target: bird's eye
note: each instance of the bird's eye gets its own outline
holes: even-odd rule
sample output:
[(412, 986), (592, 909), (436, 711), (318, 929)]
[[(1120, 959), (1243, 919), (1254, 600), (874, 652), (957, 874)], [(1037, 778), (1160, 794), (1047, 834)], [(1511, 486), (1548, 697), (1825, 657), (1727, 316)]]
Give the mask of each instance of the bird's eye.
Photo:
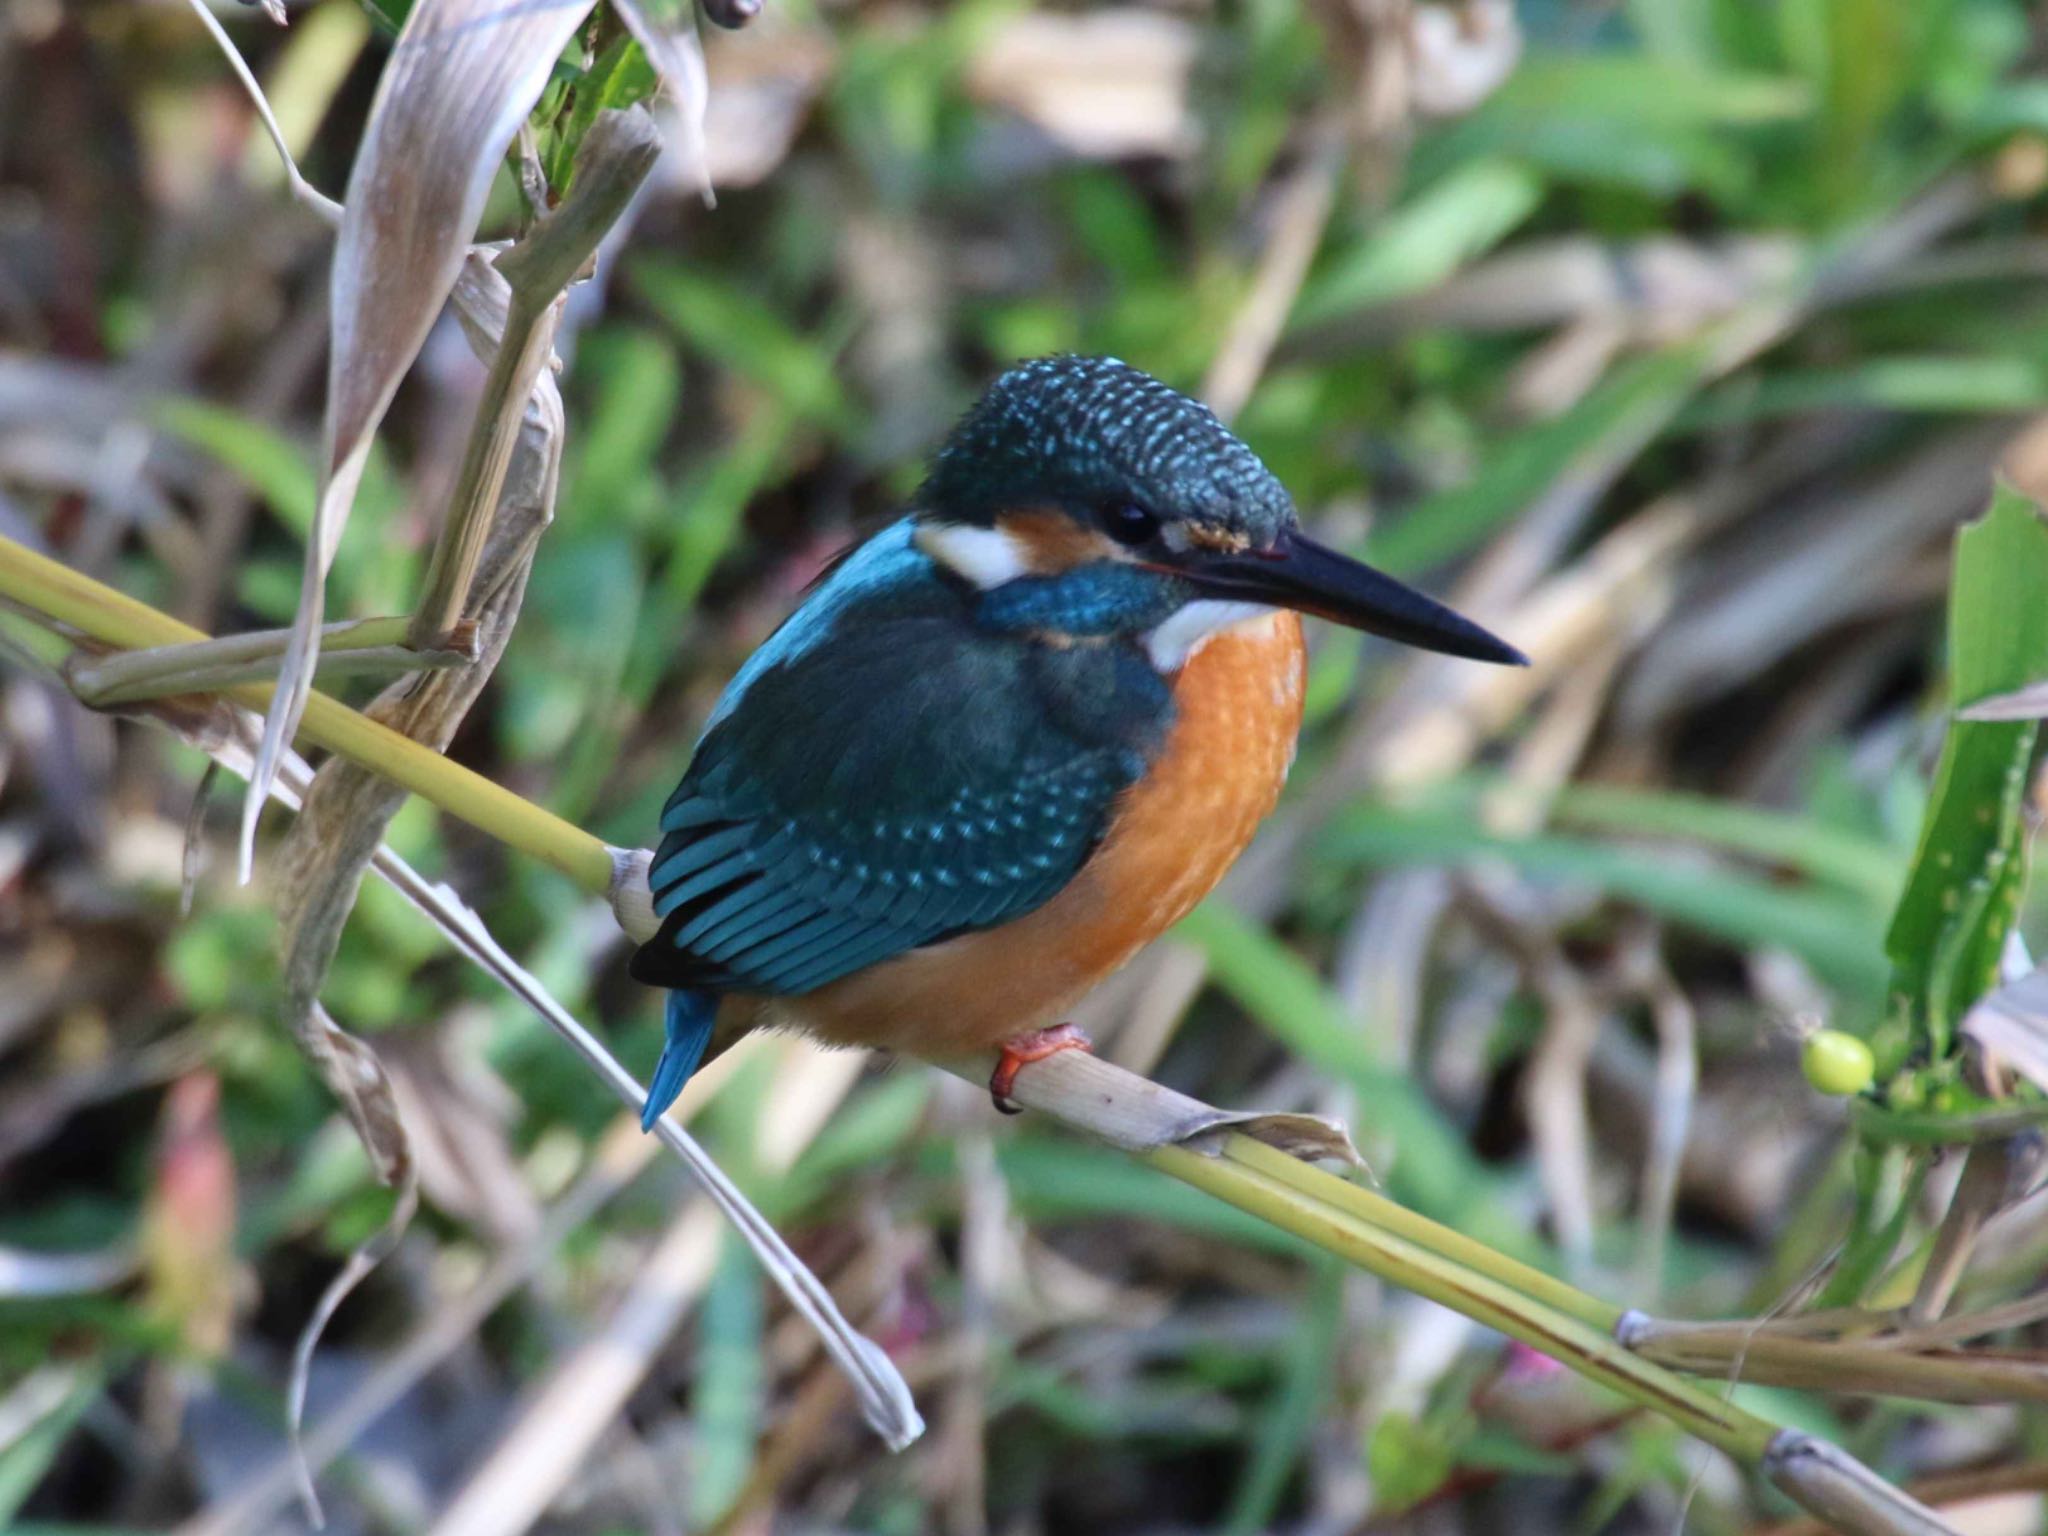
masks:
[(1102, 512), (1105, 529), (1111, 537), (1123, 544), (1131, 546), (1141, 545), (1151, 540), (1159, 530), (1159, 518), (1143, 507), (1127, 500), (1108, 503)]

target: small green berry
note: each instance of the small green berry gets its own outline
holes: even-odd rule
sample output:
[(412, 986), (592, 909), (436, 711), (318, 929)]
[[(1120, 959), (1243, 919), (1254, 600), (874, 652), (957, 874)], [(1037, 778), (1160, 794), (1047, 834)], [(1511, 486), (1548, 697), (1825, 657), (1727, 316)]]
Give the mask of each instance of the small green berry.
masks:
[(1888, 1088), (1886, 1098), (1888, 1106), (1893, 1110), (1901, 1112), (1912, 1112), (1924, 1108), (1927, 1096), (1925, 1084), (1917, 1073), (1905, 1072), (1895, 1077)]
[(1863, 1040), (1840, 1031), (1822, 1028), (1807, 1036), (1802, 1046), (1802, 1070), (1809, 1083), (1820, 1092), (1831, 1095), (1846, 1096), (1864, 1092), (1874, 1081), (1875, 1064), (1872, 1052)]

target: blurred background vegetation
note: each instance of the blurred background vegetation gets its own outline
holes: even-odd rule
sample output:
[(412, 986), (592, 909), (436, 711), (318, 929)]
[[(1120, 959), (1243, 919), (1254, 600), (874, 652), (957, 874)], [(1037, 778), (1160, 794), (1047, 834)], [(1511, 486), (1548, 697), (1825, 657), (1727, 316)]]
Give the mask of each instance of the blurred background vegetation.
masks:
[[(1954, 529), (1986, 504), (1998, 462), (2024, 491), (2048, 486), (2048, 96), (2036, 13), (2006, 0), (1561, 0), (1051, 7), (774, 1), (746, 31), (706, 33), (713, 209), (662, 171), (563, 323), (567, 461), (520, 628), (453, 754), (617, 845), (644, 844), (719, 687), (834, 552), (899, 506), (948, 421), (1004, 362), (1057, 349), (1114, 353), (1218, 404), (1328, 535), (1453, 599), (1537, 657), (1528, 674), (1483, 673), (1316, 633), (1308, 735), (1281, 815), (1220, 896), (1096, 1000), (1086, 1021), (1115, 1060), (1218, 1103), (1341, 1115), (1401, 1201), (1632, 1306), (1680, 1317), (1757, 1316), (1801, 1295), (1878, 1178), (1798, 1067), (1805, 1032), (1883, 1033), (1887, 922), (1906, 878), (1945, 721), (1943, 608)], [(373, 881), (323, 995), (390, 1067), (422, 1167), (423, 1216), (335, 1319), (313, 1364), (310, 1421), (362, 1420), (325, 1449), (331, 1529), (383, 1531), (1741, 1531), (1787, 1512), (1685, 1439), (1456, 1317), (1377, 1286), (1118, 1156), (1033, 1124), (996, 1125), (982, 1097), (914, 1066), (853, 1076), (780, 1042), (741, 1058), (699, 1118), (705, 1137), (917, 1385), (933, 1433), (900, 1459), (883, 1454), (756, 1270), (557, 1045)], [(233, 885), (228, 798), (208, 809), (192, 914), (178, 910), (199, 753), (94, 714), (24, 670), (0, 672), (0, 1524), (40, 1530), (297, 1530), (280, 1463), (287, 1357), (317, 1295), (392, 1205), (320, 1083), (276, 1024), (275, 896)], [(216, 633), (288, 622), (315, 494), (331, 236), (295, 204), (221, 55), (183, 4), (13, 0), (0, 17), (0, 530)], [(659, 1046), (657, 999), (629, 982), (611, 914), (564, 881), (413, 804), (391, 841), (470, 897), (524, 962), (644, 1072)], [(483, 375), (451, 322), (432, 338), (382, 433), (328, 588), (333, 618), (405, 613), (417, 592)], [(401, 4), (314, 0), (285, 27), (222, 7), (314, 184), (340, 194)], [(1743, 1388), (1901, 1479), (2038, 1462), (2040, 1411)], [(2048, 1262), (2048, 1206), (2029, 1199), (1992, 1223), (1965, 1282), (1987, 1299), (2026, 1292)], [(1967, 1110), (1956, 1062), (1885, 1056), (1889, 1109)], [(1943, 1175), (1888, 1167), (1906, 1250), (1925, 1252)], [(1977, 1531), (2041, 1530), (2037, 1493), (1974, 1506)], [(508, 1446), (534, 1448), (523, 1514), (492, 1498)], [(518, 193), (505, 174), (485, 232), (510, 230)]]

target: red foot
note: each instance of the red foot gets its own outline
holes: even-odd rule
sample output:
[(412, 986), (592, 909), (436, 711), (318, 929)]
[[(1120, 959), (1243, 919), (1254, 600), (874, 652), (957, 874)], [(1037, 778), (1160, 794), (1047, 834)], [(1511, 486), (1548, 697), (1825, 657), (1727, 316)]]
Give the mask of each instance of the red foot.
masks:
[(1069, 1022), (1017, 1036), (1004, 1044), (998, 1064), (990, 1079), (989, 1086), (994, 1108), (1005, 1114), (1019, 1114), (1022, 1107), (1010, 1101), (1017, 1074), (1025, 1066), (1070, 1049), (1092, 1050), (1092, 1041), (1081, 1029)]

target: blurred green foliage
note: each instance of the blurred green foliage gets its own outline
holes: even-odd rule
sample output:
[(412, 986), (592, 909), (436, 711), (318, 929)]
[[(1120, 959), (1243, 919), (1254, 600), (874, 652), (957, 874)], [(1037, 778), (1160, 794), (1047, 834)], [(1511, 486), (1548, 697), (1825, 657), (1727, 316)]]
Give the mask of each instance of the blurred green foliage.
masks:
[[(2048, 402), (2048, 312), (2004, 281), (1827, 292), (1845, 251), (1957, 172), (1984, 179), (1993, 156), (2048, 132), (2048, 85), (2025, 77), (2026, 10), (2000, 0), (1643, 0), (1604, 9), (1530, 0), (1525, 56), (1504, 87), (1465, 116), (1418, 126), (1375, 192), (1349, 175), (1284, 339), (1237, 423), (1314, 517), (1335, 510), (1379, 563), (1432, 583), (1593, 466), (1617, 465), (1588, 540), (1787, 424), (1858, 413), (1882, 424), (1872, 471), (1949, 420)], [(968, 89), (967, 65), (1013, 6), (793, 11), (831, 33), (831, 77), (789, 160), (760, 187), (724, 191), (716, 215), (656, 213), (567, 350), (569, 443), (559, 502), (511, 649), (459, 752), (615, 844), (644, 843), (720, 684), (835, 547), (884, 516), (916, 485), (919, 451), (1002, 361), (1058, 349), (1112, 352), (1193, 390), (1255, 279), (1259, 199), (1356, 85), (1312, 10), (1253, 0), (1206, 18), (1193, 95), (1201, 146), (1182, 163), (991, 165), (995, 112)], [(1362, 791), (1337, 810), (1272, 924), (1213, 903), (1184, 927), (1214, 982), (1165, 1067), (1225, 1103), (1263, 1082), (1242, 1042), (1261, 1038), (1350, 1094), (1400, 1199), (1537, 1263), (1555, 1258), (1530, 1219), (1529, 1159), (1486, 1144), (1485, 1106), (1445, 1105), (1413, 1062), (1392, 1060), (1323, 978), (1345, 922), (1386, 870), (1481, 863), (1589, 893), (1592, 928), (1619, 910), (1655, 915), (1718, 972), (1757, 950), (1791, 953), (1827, 992), (1842, 1028), (1879, 1029), (1881, 1083), (1907, 1063), (1947, 1063), (1959, 1014), (1985, 987), (2022, 900), (2029, 726), (1954, 726), (1931, 795), (1910, 741), (1876, 755), (1838, 733), (1805, 753), (1797, 792), (1767, 809), (1721, 793), (1743, 726), (1702, 712), (1660, 758), (1668, 783), (1567, 786), (1540, 832), (1505, 834), (1480, 812), (1495, 775), (1473, 771), (1400, 800)], [(1072, 1448), (1227, 1456), (1219, 1529), (1252, 1532), (1283, 1518), (1342, 1369), (1343, 1287), (1310, 1263), (1279, 1338), (1173, 1346), (1112, 1393), (1006, 1339), (990, 1355), (991, 1485), (1004, 1524)], [(210, 883), (192, 919), (172, 926), (163, 889), (165, 989), (225, 1086), (224, 1130), (245, 1170), (240, 1251), (258, 1266), (286, 1251), (333, 1264), (388, 1205), (298, 1054), (268, 1026), (273, 920), (263, 901)], [(1634, 336), (1552, 411), (1514, 405), (1506, 385), (1554, 323), (1401, 325), (1398, 311), (1491, 254), (1573, 239), (1603, 251), (1648, 237), (1782, 246), (1789, 266), (1716, 318)], [(462, 1009), (521, 1111), (507, 1129), (515, 1153), (539, 1166), (565, 1133), (581, 1160), (617, 1109), (518, 1008), (443, 954), (396, 898), (369, 884), (325, 994), (352, 1029), (405, 1038)], [(781, 1222), (829, 1225), (881, 1186), (898, 1217), (958, 1238), (959, 1132), (920, 1073), (874, 1077), (785, 1175), (746, 1168), (758, 1097), (739, 1084), (709, 1134)], [(479, 893), (492, 926), (571, 1009), (603, 1020), (622, 1059), (651, 1063), (660, 1037), (653, 998), (624, 989), (576, 891), (412, 810), (393, 831), (408, 858)], [(1117, 1156), (1029, 1130), (1003, 1139), (994, 1161), (1015, 1215), (1035, 1235), (1144, 1229), (1294, 1262), (1301, 1245)], [(182, 395), (157, 407), (160, 431), (235, 476), (266, 512), (233, 576), (239, 620), (276, 625), (293, 611), (316, 474), (309, 427)], [(2048, 534), (2010, 492), (1961, 542), (1945, 659), (1961, 701), (2048, 673)], [(745, 1485), (768, 1413), (760, 1277), (724, 1254), (693, 1337), (689, 1516), (713, 1519)], [(1366, 1426), (1359, 1454), (1391, 1507), (1426, 1500), (1462, 1470), (1558, 1478), (1576, 1466), (1476, 1423), (1454, 1371), (1424, 1405)], [(375, 453), (328, 587), (334, 617), (404, 612), (432, 520), (399, 443)], [(919, 318), (940, 340), (914, 359), (920, 398), (862, 353), (881, 317), (840, 247), (856, 219), (925, 247), (937, 277)], [(653, 80), (635, 46), (609, 27), (561, 69), (538, 115), (543, 168), (559, 191), (595, 109), (645, 97)], [(0, 1216), (0, 1242), (88, 1246), (129, 1225), (148, 1177), (140, 1138), (102, 1191)], [(84, 1335), (109, 1376), (153, 1347), (98, 1304), (3, 1305), (0, 1332), (22, 1360)], [(1337, 762), (1339, 736), (1380, 675), (1337, 637), (1320, 643), (1297, 790)], [(96, 1375), (0, 1456), (0, 1523), (19, 1507), (101, 1385)], [(1679, 1234), (1679, 1306), (1728, 1306), (1742, 1291), (1732, 1243), (1710, 1230)], [(862, 1530), (920, 1529), (929, 1508), (909, 1471), (871, 1463), (854, 1516)], [(1669, 1433), (1639, 1425), (1602, 1495), (1617, 1508), (1640, 1479), (1682, 1487), (1689, 1472)], [(1891, 1254), (1909, 1213), (1897, 1167), (1857, 1166), (1871, 1253)], [(2039, 217), (2026, 189), (1989, 195), (1974, 227), (1989, 242), (2031, 233)], [(1728, 336), (1781, 304), (1802, 316), (1756, 357), (1730, 362)], [(511, 1307), (503, 1353), (543, 1359), (555, 1319)], [(1493, 1024), (1492, 1060), (1519, 1062), (1535, 1030), (1525, 998)], [(667, 1184), (606, 1218), (636, 1239), (667, 1216)], [(148, 594), (164, 581), (151, 559), (126, 556), (122, 584)], [(562, 1261), (577, 1278), (606, 1275), (594, 1242)], [(957, 1275), (928, 1276), (941, 1314), (960, 1305)], [(1635, 1240), (1625, 1218), (1600, 1233), (1604, 1258)], [(1743, 1001), (1751, 1038), (1772, 1027), (1763, 1002)], [(1926, 678), (1940, 672), (1943, 642), (1928, 625)], [(434, 1217), (451, 1249), (474, 1239)]]

